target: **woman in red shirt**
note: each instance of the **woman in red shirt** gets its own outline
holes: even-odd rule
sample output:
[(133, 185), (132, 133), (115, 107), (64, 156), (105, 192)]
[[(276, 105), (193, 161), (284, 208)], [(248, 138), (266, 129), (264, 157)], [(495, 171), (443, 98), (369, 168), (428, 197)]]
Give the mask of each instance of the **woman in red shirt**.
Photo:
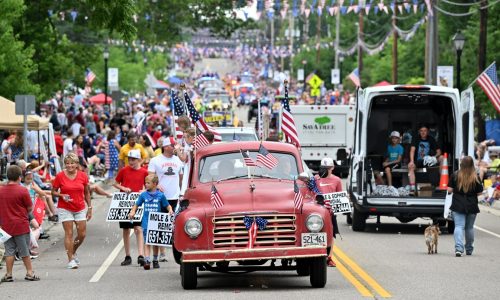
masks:
[[(71, 152), (64, 158), (65, 169), (57, 174), (53, 182), (52, 193), (52, 197), (59, 197), (58, 208), (59, 220), (62, 222), (65, 233), (65, 238), (64, 243), (68, 258), (68, 263), (67, 268), (72, 269), (78, 268), (80, 262), (76, 254), (77, 249), (82, 245), (86, 235), (86, 222), (90, 220), (92, 215), (92, 210), (88, 175), (83, 172), (78, 170), (79, 161), (78, 157), (75, 153)], [(75, 223), (77, 231), (77, 236), (73, 239), (73, 223)]]

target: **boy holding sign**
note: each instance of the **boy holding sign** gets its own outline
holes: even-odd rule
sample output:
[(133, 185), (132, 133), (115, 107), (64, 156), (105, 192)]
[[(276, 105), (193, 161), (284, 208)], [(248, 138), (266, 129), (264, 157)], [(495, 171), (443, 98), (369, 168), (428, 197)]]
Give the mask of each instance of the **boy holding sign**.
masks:
[[(129, 219), (132, 220), (138, 207), (144, 204), (144, 211), (141, 225), (143, 232), (143, 236), (147, 237), (147, 231), (149, 216), (150, 212), (161, 212), (162, 208), (166, 208), (169, 214), (173, 213), (172, 207), (169, 204), (163, 192), (159, 191), (157, 187), (159, 181), (157, 175), (147, 175), (145, 182), (146, 191), (141, 193), (136, 203), (129, 214)], [(144, 269), (149, 271), (151, 262), (150, 259), (150, 246), (145, 244), (145, 258)], [(159, 246), (153, 246), (153, 268), (159, 268), (158, 256), (159, 250)]]
[[(141, 167), (141, 154), (139, 150), (130, 150), (128, 153), (128, 165), (119, 171), (116, 177), (114, 187), (125, 193), (138, 192), (142, 191), (144, 187), (144, 182), (148, 174), (147, 170)], [(138, 249), (138, 264), (142, 266), (144, 265), (143, 246), (144, 242), (144, 238), (142, 234), (141, 226), (141, 222), (120, 222), (119, 225), (123, 230), (123, 238), (126, 257), (121, 264), (123, 266), (130, 265), (132, 261), (130, 254), (130, 229), (134, 228)]]

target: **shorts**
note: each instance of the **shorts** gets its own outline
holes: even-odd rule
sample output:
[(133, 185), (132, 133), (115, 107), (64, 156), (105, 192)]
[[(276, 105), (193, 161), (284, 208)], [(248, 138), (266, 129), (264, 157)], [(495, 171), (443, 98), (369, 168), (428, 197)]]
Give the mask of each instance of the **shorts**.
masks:
[(77, 222), (80, 221), (86, 221), (87, 212), (87, 208), (78, 212), (73, 212), (65, 209), (59, 208), (58, 209), (58, 214), (59, 220), (60, 222), (73, 221)]
[(119, 222), (119, 228), (124, 229), (133, 229), (133, 228), (138, 226), (139, 227), (141, 226), (141, 222)]
[[(173, 211), (175, 211), (177, 206), (178, 200), (179, 199), (168, 199), (168, 201), (170, 205), (171, 206)], [(167, 212), (166, 210), (165, 212)]]
[(385, 168), (387, 168), (387, 167), (391, 169), (391, 170), (397, 168), (398, 168), (402, 165), (400, 163), (396, 162), (391, 162), (393, 163), (389, 163)]
[(30, 244), (30, 233), (26, 233), (26, 234), (19, 235), (17, 236), (13, 236), (8, 240), (4, 243), (5, 249), (5, 256), (14, 256), (16, 252), (18, 253), (19, 257), (23, 257), (30, 256), (29, 246)]

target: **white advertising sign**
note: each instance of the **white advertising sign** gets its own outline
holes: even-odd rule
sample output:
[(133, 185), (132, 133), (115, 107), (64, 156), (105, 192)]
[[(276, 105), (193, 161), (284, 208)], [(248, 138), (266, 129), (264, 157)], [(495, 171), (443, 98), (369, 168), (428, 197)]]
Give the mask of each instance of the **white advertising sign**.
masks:
[[(106, 220), (108, 222), (122, 222), (131, 221), (128, 216), (132, 208), (135, 204), (139, 196), (139, 193), (128, 193), (117, 192), (113, 194)], [(142, 206), (136, 210), (136, 213), (132, 221), (135, 222), (139, 222), (142, 220), (143, 210)]]
[(348, 195), (346, 191), (342, 191), (342, 192), (331, 193), (323, 195), (325, 201), (330, 201), (331, 205), (332, 212), (335, 214), (339, 214), (348, 213), (352, 211), (352, 210)]
[(453, 80), (453, 72), (454, 74), (453, 66), (437, 66), (437, 85), (439, 86), (448, 87), (452, 88), (454, 83)]
[(297, 80), (300, 81), (304, 81), (304, 69), (298, 69), (297, 72)]
[(338, 69), (331, 69), (331, 83), (334, 84), (339, 84), (340, 82), (340, 70)]
[(150, 212), (149, 214), (146, 238), (145, 242), (149, 245), (162, 246), (171, 246), (173, 241), (173, 231), (174, 227), (175, 215), (174, 214), (164, 213)]
[(113, 87), (118, 87), (119, 85), (119, 73), (118, 68), (108, 68), (108, 86)]

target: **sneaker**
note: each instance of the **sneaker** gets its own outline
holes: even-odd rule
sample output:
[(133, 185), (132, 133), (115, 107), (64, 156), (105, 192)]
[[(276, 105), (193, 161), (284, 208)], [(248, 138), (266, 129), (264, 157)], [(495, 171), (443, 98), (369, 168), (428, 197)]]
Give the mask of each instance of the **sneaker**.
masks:
[(168, 261), (165, 254), (160, 254), (159, 257), (159, 261), (162, 262), (168, 262)]
[(74, 259), (70, 261), (67, 265), (67, 269), (76, 269), (78, 268), (78, 264), (76, 263)]
[(144, 266), (145, 261), (143, 256), (141, 254), (139, 257), (138, 255), (137, 262), (140, 266)]
[(456, 251), (455, 254), (456, 257), (462, 257), (462, 252)]
[(31, 250), (30, 251), (30, 257), (32, 260), (38, 258), (39, 254), (38, 252)]
[(132, 262), (132, 260), (130, 256), (126, 256), (124, 260), (124, 261), (121, 262), (121, 266), (126, 266), (131, 264)]
[(472, 251), (466, 251), (466, 255), (469, 256), (473, 255), (472, 254)]
[(336, 267), (336, 265), (332, 258), (332, 257), (329, 256), (327, 259), (327, 263), (328, 267)]
[(14, 256), (15, 257), (15, 261), (20, 261), (21, 259), (21, 258), (17, 252), (16, 252)]
[(59, 218), (58, 219), (58, 215), (54, 215), (50, 217), (48, 217), (48, 220), (52, 222), (57, 223)]
[(45, 233), (41, 233), (43, 234), (40, 234), (39, 239), (47, 239), (51, 236)]
[(73, 259), (78, 266), (80, 265), (80, 261), (76, 254), (73, 256)]
[(160, 268), (159, 262), (157, 261), (153, 261), (153, 268), (156, 269)]
[(150, 262), (149, 261), (145, 261), (143, 266), (144, 270), (150, 270)]

